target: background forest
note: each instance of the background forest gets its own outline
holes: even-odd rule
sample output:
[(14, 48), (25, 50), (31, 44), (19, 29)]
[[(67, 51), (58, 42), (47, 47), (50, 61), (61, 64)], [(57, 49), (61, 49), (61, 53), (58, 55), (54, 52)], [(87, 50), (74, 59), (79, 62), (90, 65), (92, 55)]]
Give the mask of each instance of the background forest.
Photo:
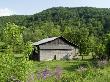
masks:
[(108, 49), (104, 50), (107, 45), (109, 45), (109, 41), (110, 31), (110, 9), (105, 8), (101, 8), (83, 7), (72, 8), (64, 7), (55, 7), (57, 8), (52, 8), (48, 9), (36, 14), (32, 15), (17, 15), (0, 17), (0, 38), (3, 43), (3, 36), (2, 32), (5, 27), (6, 27), (6, 23), (13, 23), (21, 27), (22, 28), (23, 40), (25, 42), (29, 41), (34, 42), (40, 40), (44, 38), (56, 36), (62, 36), (64, 37), (73, 43), (79, 46), (80, 48), (80, 52), (84, 54), (87, 53), (94, 52), (101, 55)]

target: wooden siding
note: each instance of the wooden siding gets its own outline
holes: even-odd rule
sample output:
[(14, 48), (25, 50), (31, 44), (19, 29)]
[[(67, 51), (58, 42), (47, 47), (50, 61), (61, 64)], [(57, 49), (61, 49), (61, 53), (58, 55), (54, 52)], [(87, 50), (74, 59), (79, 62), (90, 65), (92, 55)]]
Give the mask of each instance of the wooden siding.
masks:
[(65, 59), (71, 59), (77, 56), (78, 54), (78, 49), (74, 46), (69, 43), (67, 42), (69, 41), (66, 41), (61, 38), (57, 38), (57, 39), (44, 43), (37, 46), (35, 47), (38, 47), (39, 55), (39, 60), (42, 61), (46, 61), (56, 59), (56, 60)]
[(59, 38), (55, 40), (41, 45), (39, 45), (40, 49), (58, 49), (56, 50), (61, 49), (65, 49), (63, 50), (68, 49), (73, 49), (74, 47), (68, 44), (61, 39), (60, 40)]
[(67, 50), (41, 50), (40, 53), (40, 60), (45, 60), (43, 61), (48, 60), (46, 61), (51, 60), (53, 60), (56, 55), (56, 60), (65, 59), (66, 59), (66, 58), (69, 54), (70, 59), (72, 59), (72, 51), (70, 50), (71, 51)]
[(65, 49), (70, 50), (74, 48), (68, 45), (47, 45), (49, 46), (45, 45), (41, 45), (40, 48), (41, 49), (47, 50), (48, 49), (53, 50), (51, 49), (60, 50), (67, 50)]
[(76, 49), (72, 49), (74, 50), (40, 50), (40, 61), (46, 61), (53, 60), (56, 55), (56, 60), (67, 59), (69, 59), (76, 58), (78, 54), (78, 50)]

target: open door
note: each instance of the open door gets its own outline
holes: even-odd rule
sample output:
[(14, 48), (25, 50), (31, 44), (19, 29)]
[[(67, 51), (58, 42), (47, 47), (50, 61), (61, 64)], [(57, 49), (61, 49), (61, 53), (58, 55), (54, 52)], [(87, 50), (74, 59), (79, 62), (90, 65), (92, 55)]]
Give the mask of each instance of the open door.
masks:
[(34, 50), (33, 50), (31, 55), (29, 57), (30, 61), (31, 60), (37, 61), (35, 60), (40, 61), (40, 56), (39, 51), (34, 48)]

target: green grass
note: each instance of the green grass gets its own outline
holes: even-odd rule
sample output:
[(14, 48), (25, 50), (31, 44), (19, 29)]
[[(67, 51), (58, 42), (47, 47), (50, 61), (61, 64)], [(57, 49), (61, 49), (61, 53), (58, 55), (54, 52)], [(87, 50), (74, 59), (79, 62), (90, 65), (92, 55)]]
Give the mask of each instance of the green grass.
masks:
[(36, 68), (37, 72), (39, 70), (45, 69), (43, 68), (50, 67), (48, 68), (53, 69), (57, 66), (61, 66), (59, 67), (63, 68), (63, 71), (68, 72), (74, 71), (80, 64), (82, 64), (86, 63), (86, 64), (91, 62), (85, 61), (79, 61), (81, 60), (77, 61), (79, 60), (74, 61), (76, 60), (72, 61), (65, 61), (67, 60), (63, 61), (64, 60), (60, 61), (61, 60), (57, 61), (50, 61), (38, 62), (34, 62), (34, 64), (37, 69)]
[[(44, 80), (43, 79), (41, 80), (37, 80), (36, 76), (35, 79), (33, 82), (110, 82), (110, 67), (109, 65), (104, 67), (103, 69), (94, 67), (94, 66), (91, 61), (92, 60), (75, 60), (65, 61), (67, 60), (63, 61), (63, 60), (61, 61), (53, 61), (37, 62), (36, 61), (34, 62), (35, 68), (35, 76), (37, 72), (40, 71), (44, 70), (46, 68), (53, 70), (57, 67), (55, 66), (59, 66), (61, 67), (63, 72), (62, 73), (61, 79), (56, 81), (57, 80), (53, 77), (50, 77)], [(87, 69), (84, 71), (78, 71), (81, 65), (82, 66), (85, 68)]]

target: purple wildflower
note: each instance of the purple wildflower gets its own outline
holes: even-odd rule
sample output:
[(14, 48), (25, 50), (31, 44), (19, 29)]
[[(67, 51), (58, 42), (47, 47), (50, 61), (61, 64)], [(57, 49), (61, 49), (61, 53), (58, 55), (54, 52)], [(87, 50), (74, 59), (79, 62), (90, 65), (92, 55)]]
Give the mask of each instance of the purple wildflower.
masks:
[(51, 77), (55, 76), (57, 80), (61, 78), (62, 71), (61, 67), (57, 66), (54, 71), (52, 71), (47, 68), (42, 71), (37, 73), (37, 78), (40, 79), (46, 79), (47, 77)]
[(47, 69), (45, 69), (42, 73), (43, 80), (44, 79), (46, 79), (50, 74), (49, 70)]

